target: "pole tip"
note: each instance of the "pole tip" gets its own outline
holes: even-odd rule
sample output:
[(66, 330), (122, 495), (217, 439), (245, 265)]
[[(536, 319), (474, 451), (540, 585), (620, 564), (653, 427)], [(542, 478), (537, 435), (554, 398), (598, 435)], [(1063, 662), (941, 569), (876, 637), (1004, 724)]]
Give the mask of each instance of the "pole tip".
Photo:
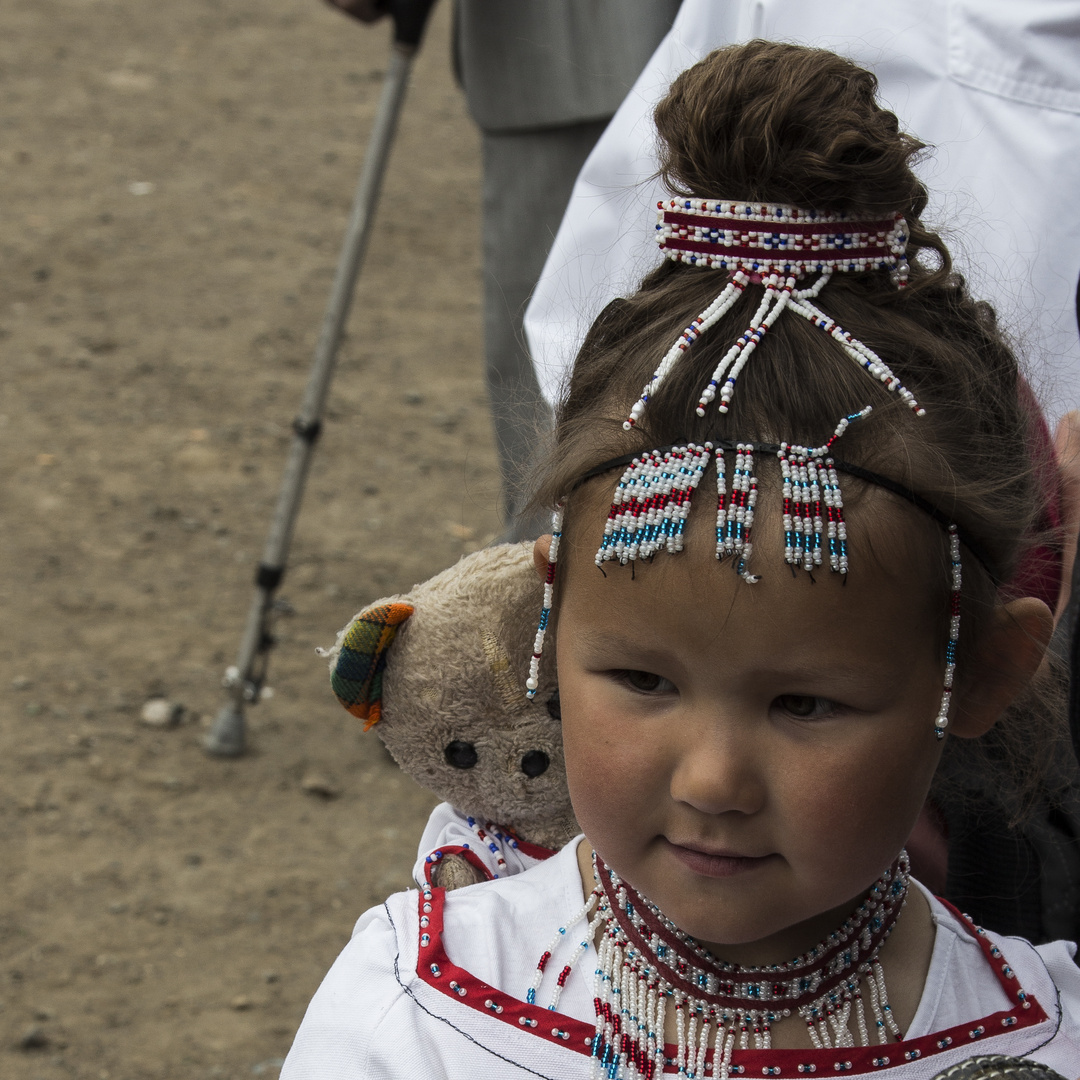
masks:
[(237, 757), (245, 752), (244, 718), (242, 706), (234, 701), (230, 701), (220, 710), (209, 733), (202, 744), (209, 755), (224, 757)]

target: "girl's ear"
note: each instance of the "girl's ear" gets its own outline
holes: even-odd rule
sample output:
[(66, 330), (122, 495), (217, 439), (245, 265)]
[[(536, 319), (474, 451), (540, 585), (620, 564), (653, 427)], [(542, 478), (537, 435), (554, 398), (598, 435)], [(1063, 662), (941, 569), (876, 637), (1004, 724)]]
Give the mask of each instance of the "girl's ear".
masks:
[(552, 533), (539, 536), (534, 543), (533, 554), (534, 564), (538, 574), (542, 579), (546, 578), (551, 543), (552, 541)]
[(1041, 663), (1053, 630), (1053, 619), (1049, 608), (1038, 598), (1024, 597), (1011, 601), (996, 609), (965, 675), (962, 694), (957, 695), (957, 707), (948, 729), (951, 734), (965, 738), (976, 738), (986, 733), (1030, 681)]

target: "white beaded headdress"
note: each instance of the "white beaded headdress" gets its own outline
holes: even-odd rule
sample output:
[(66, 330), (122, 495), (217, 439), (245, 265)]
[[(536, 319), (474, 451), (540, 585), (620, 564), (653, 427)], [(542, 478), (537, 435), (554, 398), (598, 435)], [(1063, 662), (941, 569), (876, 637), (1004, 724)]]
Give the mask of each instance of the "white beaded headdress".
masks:
[[(906, 221), (901, 213), (875, 222), (849, 215), (820, 213), (783, 205), (680, 198), (658, 203), (657, 242), (667, 258), (695, 266), (732, 271), (727, 286), (681, 335), (661, 361), (623, 425), (629, 431), (641, 420), (647, 405), (687, 349), (731, 309), (749, 284), (764, 284), (764, 294), (749, 327), (723, 356), (696, 404), (698, 417), (719, 394), (721, 413), (728, 413), (737, 378), (752, 353), (783, 310), (792, 310), (829, 335), (850, 358), (922, 417), (926, 412), (876, 352), (841, 328), (813, 302), (834, 273), (889, 269), (899, 289), (908, 277)], [(960, 535), (955, 525), (932, 504), (900, 483), (832, 457), (832, 447), (850, 425), (871, 413), (870, 406), (841, 419), (827, 442), (817, 447), (724, 440), (668, 446), (604, 463), (580, 478), (579, 482), (624, 465), (595, 560), (598, 567), (609, 561), (627, 562), (682, 550), (684, 528), (692, 497), (710, 461), (715, 459), (717, 487), (716, 558), (732, 557), (739, 575), (750, 584), (760, 579), (749, 571), (757, 490), (754, 454), (776, 456), (781, 471), (785, 563), (812, 573), (819, 566), (847, 575), (848, 560), (839, 473), (847, 473), (890, 490), (934, 517), (949, 533), (951, 569), (950, 619), (943, 695), (934, 730), (941, 739), (948, 721), (959, 629), (961, 584)], [(534, 645), (528, 689), (530, 697), (536, 692), (541, 652), (553, 602), (555, 571), (566, 498), (555, 509), (543, 608)], [(798, 282), (816, 273), (813, 283), (797, 289)], [(727, 456), (733, 463), (729, 488)]]
[[(700, 396), (696, 410), (700, 417), (719, 392), (721, 413), (727, 413), (738, 376), (762, 338), (785, 309), (795, 312), (834, 338), (851, 359), (904, 400), (917, 414), (923, 414), (915, 399), (877, 354), (842, 329), (813, 303), (834, 272), (862, 272), (889, 268), (898, 287), (903, 287), (908, 277), (906, 221), (901, 213), (880, 221), (866, 221), (849, 214), (825, 214), (784, 205), (681, 198), (658, 202), (657, 241), (666, 258), (691, 265), (733, 271), (729, 283), (714, 301), (687, 327), (661, 361), (626, 420), (627, 430), (641, 420), (648, 402), (689, 347), (732, 308), (749, 283), (762, 283), (766, 290), (747, 330), (726, 352)], [(819, 275), (811, 285), (796, 290), (797, 283), (811, 275)]]

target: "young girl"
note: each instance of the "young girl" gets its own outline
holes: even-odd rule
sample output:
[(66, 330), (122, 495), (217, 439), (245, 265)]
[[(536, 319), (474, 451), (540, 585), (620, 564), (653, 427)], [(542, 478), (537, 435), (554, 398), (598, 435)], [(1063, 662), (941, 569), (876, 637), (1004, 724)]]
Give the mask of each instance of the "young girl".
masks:
[(566, 773), (583, 836), (528, 872), (448, 894), (429, 889), (397, 895), (366, 914), (309, 1007), (282, 1077), (697, 1077), (847, 1075), (928, 1078), (976, 1054), (1026, 1055), (1072, 1078), (1080, 1075), (1080, 975), (1069, 943), (1036, 947), (979, 929), (911, 879), (904, 849), (947, 748), (967, 776), (981, 769), (1013, 810), (1040, 784), (1061, 732), (1047, 695), (1031, 689), (1052, 625), (1045, 603), (1007, 590), (1039, 503), (1016, 364), (986, 307), (971, 301), (940, 240), (918, 221), (927, 197), (908, 167), (920, 148), (873, 99), (874, 77), (830, 53), (759, 41), (716, 52), (678, 78), (656, 114), (672, 201), (662, 204), (658, 234), (667, 259), (632, 298), (611, 304), (595, 325), (574, 367), (538, 498), (557, 505), (554, 534), (537, 545), (550, 584), (535, 652), (556, 631)]

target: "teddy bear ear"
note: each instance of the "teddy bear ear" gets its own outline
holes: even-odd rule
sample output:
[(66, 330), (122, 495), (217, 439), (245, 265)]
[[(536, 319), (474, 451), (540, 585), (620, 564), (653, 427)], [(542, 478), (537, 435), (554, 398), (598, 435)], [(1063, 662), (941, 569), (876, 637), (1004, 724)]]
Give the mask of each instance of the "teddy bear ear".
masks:
[(365, 733), (381, 719), (382, 678), (390, 646), (395, 639), (399, 626), (413, 614), (415, 608), (408, 603), (392, 602), (371, 607), (356, 617), (345, 633), (335, 667), (331, 675), (331, 685), (340, 702), (351, 714), (365, 720)]

